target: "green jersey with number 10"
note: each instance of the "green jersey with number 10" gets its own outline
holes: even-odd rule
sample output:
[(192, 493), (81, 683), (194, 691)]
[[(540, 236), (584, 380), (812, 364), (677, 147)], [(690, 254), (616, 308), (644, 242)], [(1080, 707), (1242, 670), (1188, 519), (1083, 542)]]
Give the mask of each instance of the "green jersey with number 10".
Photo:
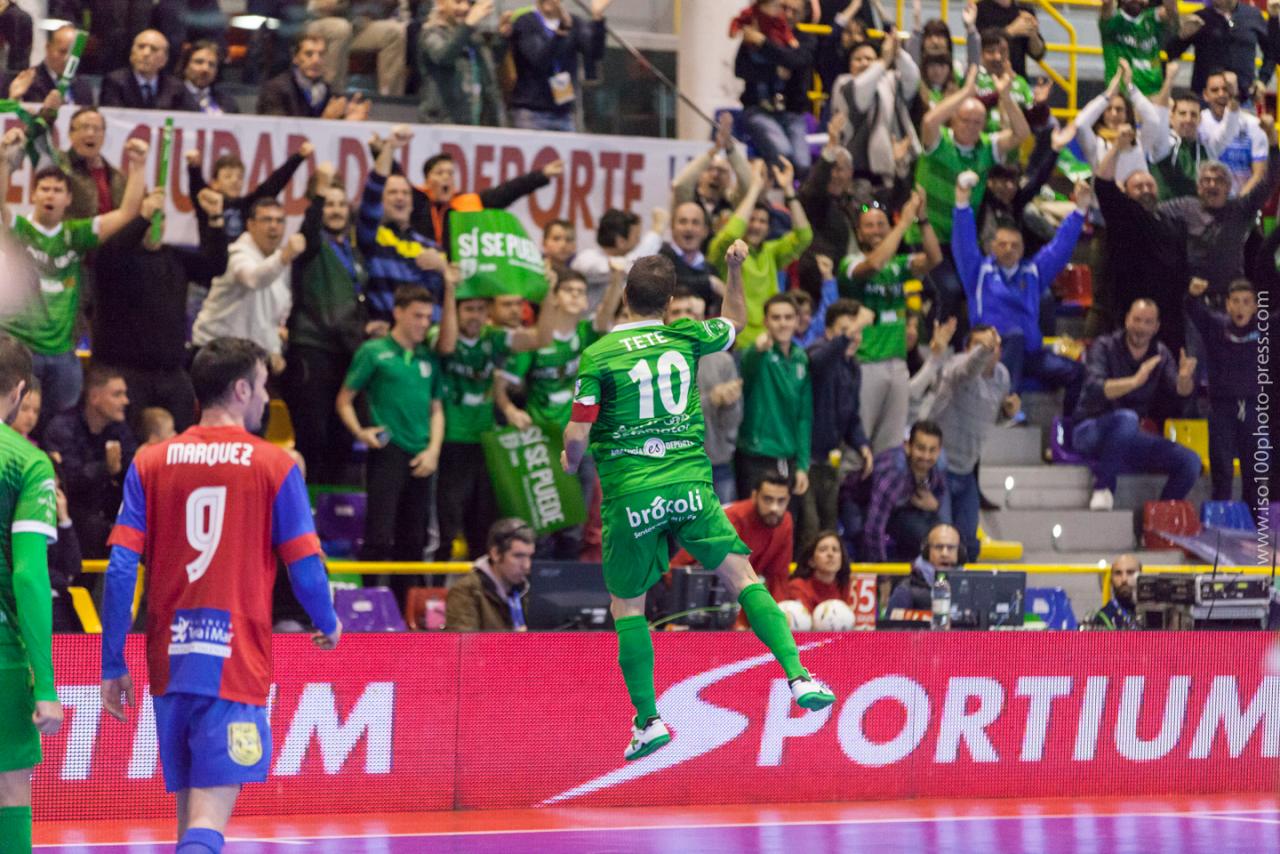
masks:
[(597, 465), (604, 496), (609, 498), (677, 483), (712, 483), (711, 466), (704, 447), (705, 430), (696, 378), (700, 356), (730, 349), (735, 339), (735, 328), (723, 318), (700, 321), (685, 318), (666, 326), (656, 320), (622, 324), (585, 350), (581, 359), (574, 401), (575, 406), (599, 409), (590, 434), (591, 452)]

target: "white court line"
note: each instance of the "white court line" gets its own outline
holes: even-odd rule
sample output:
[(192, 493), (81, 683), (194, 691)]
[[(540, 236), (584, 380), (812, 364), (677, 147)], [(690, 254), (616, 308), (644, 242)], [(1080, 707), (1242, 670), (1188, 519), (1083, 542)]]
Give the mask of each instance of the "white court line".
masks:
[[(691, 830), (805, 826), (861, 825), (1027, 820), (1138, 818), (1169, 818), (1230, 820), (1272, 824), (1280, 824), (1280, 820), (1239, 818), (1243, 815), (1256, 815), (1263, 810), (1221, 810), (1214, 812), (1180, 812), (1046, 813), (1019, 815), (980, 815), (800, 820), (662, 825), (637, 825), (487, 830), (344, 834), (271, 838), (235, 838), (227, 841), (291, 844), (298, 845), (306, 842), (357, 839), (426, 838), (596, 832), (649, 832), (673, 830)], [(35, 850), (82, 847), (114, 846), (133, 847), (174, 844), (173, 840), (57, 843), (34, 846)]]

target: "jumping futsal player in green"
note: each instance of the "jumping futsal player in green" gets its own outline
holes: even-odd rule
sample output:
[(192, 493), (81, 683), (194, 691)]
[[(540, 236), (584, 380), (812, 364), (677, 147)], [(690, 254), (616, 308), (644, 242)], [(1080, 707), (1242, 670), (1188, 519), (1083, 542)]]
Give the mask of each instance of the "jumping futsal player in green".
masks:
[(695, 374), (702, 354), (728, 350), (747, 321), (741, 269), (749, 248), (738, 240), (726, 252), (728, 279), (722, 317), (700, 322), (685, 317), (665, 326), (662, 319), (676, 283), (674, 265), (661, 255), (642, 258), (630, 269), (623, 295), (624, 322), (584, 351), (580, 364), (571, 421), (565, 430), (562, 463), (567, 472), (575, 473), (590, 443), (602, 485), (603, 569), (618, 637), (620, 666), (636, 714), (625, 760), (642, 758), (670, 742), (671, 734), (658, 715), (654, 682), (654, 653), (645, 611), (645, 595), (667, 569), (669, 532), (705, 567), (713, 569), (740, 604), (754, 632), (781, 663), (798, 706), (816, 710), (834, 703), (834, 694), (804, 669), (786, 619), (755, 573), (747, 557), (749, 551), (725, 515), (712, 489), (712, 469), (704, 448), (704, 424)]
[(63, 712), (55, 689), (51, 647), (52, 601), (47, 561), (47, 545), (57, 537), (55, 472), (48, 457), (8, 425), (31, 379), (33, 358), (22, 344), (0, 334), (0, 851), (27, 854), (32, 850), (31, 771), (42, 759), (40, 734), (55, 734), (63, 722)]

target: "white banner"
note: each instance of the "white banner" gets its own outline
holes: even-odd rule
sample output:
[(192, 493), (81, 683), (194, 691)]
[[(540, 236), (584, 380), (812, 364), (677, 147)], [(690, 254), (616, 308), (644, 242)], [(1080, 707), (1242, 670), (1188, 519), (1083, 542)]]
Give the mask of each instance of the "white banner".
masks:
[[(458, 192), (479, 192), (560, 158), (566, 170), (545, 187), (510, 207), (539, 242), (542, 228), (552, 219), (569, 219), (579, 228), (584, 247), (594, 243), (589, 235), (606, 209), (618, 208), (646, 215), (651, 208), (670, 205), (670, 181), (682, 165), (704, 149), (707, 143), (643, 138), (414, 124), (415, 135), (400, 164), (413, 183), (421, 184), (423, 161), (444, 150), (456, 160)], [(301, 166), (281, 197), (292, 228), (296, 228), (306, 207), (305, 188), (317, 162), (333, 161), (353, 203), (357, 203), (372, 162), (367, 143), (373, 132), (386, 137), (394, 124), (250, 116), (212, 116), (177, 111), (166, 201), (166, 242), (195, 244), (196, 226), (188, 190), (184, 153), (192, 148), (202, 151), (206, 181), (213, 161), (223, 154), (237, 154), (246, 165), (246, 187), (257, 186), (307, 139), (315, 146), (315, 154)], [(109, 163), (120, 166), (126, 141), (134, 136), (151, 142), (149, 186), (155, 186), (165, 112), (103, 108), (107, 129), (103, 153)], [(14, 174), (7, 196), (14, 212), (30, 211), (30, 163), (24, 161), (24, 169)], [(67, 132), (72, 109), (63, 109), (56, 126), (58, 147), (67, 149)], [(5, 128), (19, 124), (17, 119), (8, 116)]]

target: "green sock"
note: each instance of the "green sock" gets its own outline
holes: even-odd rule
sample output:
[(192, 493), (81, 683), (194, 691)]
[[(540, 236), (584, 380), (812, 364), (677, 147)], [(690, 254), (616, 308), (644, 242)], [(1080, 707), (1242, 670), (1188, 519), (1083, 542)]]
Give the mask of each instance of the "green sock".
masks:
[(654, 653), (650, 631), (647, 620), (643, 615), (619, 618), (615, 623), (618, 640), (618, 659), (630, 698), (636, 710), (636, 724), (641, 725), (650, 718), (657, 716), (654, 680)]
[(797, 648), (786, 618), (771, 595), (761, 583), (753, 583), (744, 588), (739, 596), (739, 602), (755, 634), (773, 653), (784, 670), (788, 680), (808, 675), (800, 661)]
[(3, 851), (15, 854), (32, 854), (32, 810), (30, 806), (21, 807), (12, 806), (10, 807), (0, 807), (0, 839), (5, 841)]

